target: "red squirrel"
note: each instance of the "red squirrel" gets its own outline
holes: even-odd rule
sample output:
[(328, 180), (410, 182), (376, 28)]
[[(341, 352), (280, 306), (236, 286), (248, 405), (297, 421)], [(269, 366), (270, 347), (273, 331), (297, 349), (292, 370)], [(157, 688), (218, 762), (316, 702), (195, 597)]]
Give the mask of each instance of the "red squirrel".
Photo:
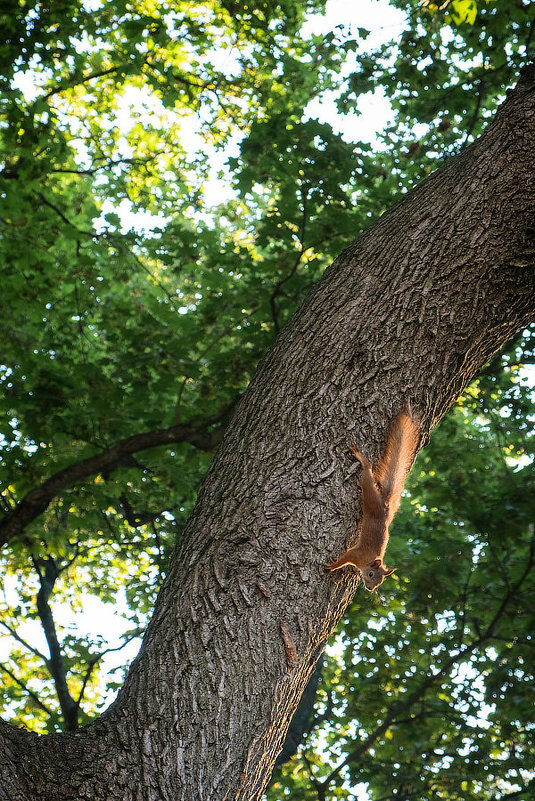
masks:
[(405, 410), (394, 420), (385, 446), (374, 472), (370, 462), (355, 445), (350, 447), (351, 452), (361, 465), (362, 514), (360, 534), (356, 546), (347, 550), (339, 559), (324, 567), (330, 571), (352, 564), (361, 574), (365, 587), (371, 591), (380, 585), (386, 576), (391, 575), (395, 569), (388, 569), (382, 562), (389, 538), (388, 527), (395, 515), (399, 506), (406, 477), (412, 463), (419, 439), (419, 423)]

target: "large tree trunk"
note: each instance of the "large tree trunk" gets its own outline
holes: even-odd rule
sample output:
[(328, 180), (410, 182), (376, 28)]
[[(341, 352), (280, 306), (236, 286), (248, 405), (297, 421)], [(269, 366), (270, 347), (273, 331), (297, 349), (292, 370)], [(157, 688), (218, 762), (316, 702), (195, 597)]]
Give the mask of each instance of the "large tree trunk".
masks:
[[(182, 800), (258, 799), (270, 774), (291, 716), (318, 657), (356, 588), (357, 579), (347, 571), (326, 575), (322, 566), (354, 542), (358, 512), (358, 478), (346, 446), (356, 439), (374, 461), (378, 456), (390, 421), (408, 402), (422, 420), (423, 440), (488, 357), (532, 318), (535, 308), (535, 70), (528, 69), (484, 136), (403, 198), (335, 261), (268, 354), (238, 409), (206, 479), (164, 585), (141, 650), (115, 703), (93, 724), (78, 733), (40, 738), (4, 724), (1, 729), (0, 799)], [(409, 563), (397, 569), (411, 572)]]

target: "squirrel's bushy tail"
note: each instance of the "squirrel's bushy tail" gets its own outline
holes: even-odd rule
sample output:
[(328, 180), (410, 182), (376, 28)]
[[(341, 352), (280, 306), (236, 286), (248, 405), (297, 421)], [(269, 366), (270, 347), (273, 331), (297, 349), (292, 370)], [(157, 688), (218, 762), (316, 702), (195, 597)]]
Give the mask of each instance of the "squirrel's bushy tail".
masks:
[(412, 464), (419, 438), (419, 425), (417, 420), (411, 417), (409, 411), (404, 411), (394, 420), (384, 449), (374, 471), (374, 476), (381, 489), (383, 497), (388, 508), (387, 525), (391, 522), (399, 506), (402, 491), (407, 474)]

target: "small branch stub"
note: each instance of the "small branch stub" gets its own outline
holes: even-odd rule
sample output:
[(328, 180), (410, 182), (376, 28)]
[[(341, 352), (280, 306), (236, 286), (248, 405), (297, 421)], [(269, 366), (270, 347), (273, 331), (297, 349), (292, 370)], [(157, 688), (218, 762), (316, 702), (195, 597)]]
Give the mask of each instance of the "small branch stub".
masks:
[(294, 643), (287, 626), (284, 621), (281, 621), (280, 627), (284, 644), (288, 669), (293, 669), (297, 663), (298, 659)]

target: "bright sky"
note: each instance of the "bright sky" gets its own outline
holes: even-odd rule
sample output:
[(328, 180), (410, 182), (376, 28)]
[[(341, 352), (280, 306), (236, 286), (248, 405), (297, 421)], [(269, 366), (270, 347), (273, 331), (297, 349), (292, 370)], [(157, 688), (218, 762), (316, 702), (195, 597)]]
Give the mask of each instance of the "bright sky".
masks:
[[(374, 49), (383, 43), (400, 35), (404, 27), (405, 14), (398, 9), (391, 7), (386, 0), (328, 0), (326, 17), (314, 15), (304, 29), (317, 34), (340, 25), (345, 27), (355, 34), (358, 28), (365, 28), (371, 32), (365, 43), (367, 48)], [(345, 136), (348, 140), (372, 141), (376, 132), (384, 127), (391, 117), (389, 103), (382, 94), (369, 94), (359, 97), (357, 108), (362, 112), (361, 116), (345, 116), (338, 113), (333, 101), (326, 99), (310, 102), (308, 109), (310, 116), (330, 123), (336, 132)], [(348, 62), (348, 72), (352, 62)]]

